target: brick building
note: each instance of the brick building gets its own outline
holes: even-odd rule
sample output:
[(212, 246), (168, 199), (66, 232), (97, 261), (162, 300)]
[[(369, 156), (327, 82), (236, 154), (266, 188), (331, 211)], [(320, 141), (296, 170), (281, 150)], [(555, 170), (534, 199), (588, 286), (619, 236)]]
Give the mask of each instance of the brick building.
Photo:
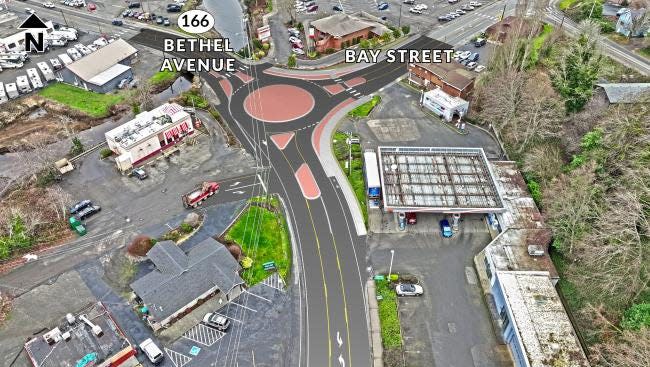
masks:
[(380, 23), (368, 19), (364, 19), (346, 14), (336, 14), (331, 16), (327, 17), (311, 22), (311, 26), (313, 29), (313, 40), (317, 51), (324, 52), (328, 49), (340, 50), (346, 45), (352, 45), (357, 43), (364, 39), (368, 39), (382, 35), (390, 29)]
[(457, 62), (452, 60), (450, 63), (419, 63), (409, 64), (409, 83), (414, 84), (429, 90), (436, 88), (440, 88), (448, 95), (461, 98), (466, 99), (471, 92), (474, 86), (475, 74), (465, 68)]

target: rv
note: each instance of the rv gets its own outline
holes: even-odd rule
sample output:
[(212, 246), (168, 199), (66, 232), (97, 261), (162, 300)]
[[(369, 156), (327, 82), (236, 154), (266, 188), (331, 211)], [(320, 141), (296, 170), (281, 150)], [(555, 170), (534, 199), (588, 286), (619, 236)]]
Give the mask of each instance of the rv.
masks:
[(68, 55), (75, 61), (76, 61), (82, 58), (83, 57), (81, 53), (75, 48), (70, 48), (66, 50)]
[(0, 84), (0, 104), (5, 103), (8, 99), (5, 90), (4, 85), (1, 81)]
[(68, 65), (74, 62), (73, 61), (67, 54), (61, 54), (57, 57), (62, 61), (64, 65)]
[(55, 77), (53, 72), (49, 66), (46, 62), (40, 62), (38, 63), (37, 64), (38, 68), (41, 72), (44, 77), (45, 81), (49, 82), (50, 81), (55, 80)]
[(20, 62), (24, 62), (27, 58), (25, 54), (18, 52), (9, 52), (7, 53), (0, 53), (0, 60), (3, 61)]
[(90, 54), (92, 52), (89, 48), (84, 45), (79, 43), (74, 46), (83, 56)]
[(29, 83), (28, 78), (28, 77), (24, 75), (21, 75), (17, 77), (16, 82), (19, 92), (23, 94), (30, 93), (32, 90)]
[(31, 69), (27, 69), (27, 74), (30, 81), (34, 89), (39, 89), (43, 87), (43, 84), (36, 68), (29, 68)]
[(59, 70), (63, 68), (63, 66), (59, 60), (55, 58), (49, 60), (52, 66), (55, 71)]
[(67, 38), (63, 37), (50, 37), (46, 38), (46, 40), (51, 46), (58, 47), (62, 47), (66, 45), (68, 41)]
[(53, 37), (64, 38), (68, 40), (69, 41), (76, 40), (77, 36), (76, 32), (74, 33), (68, 31), (64, 31), (58, 30), (59, 31), (54, 31), (50, 33), (50, 36)]
[(16, 62), (0, 60), (0, 67), (2, 67), (4, 69), (14, 69), (21, 68), (24, 66), (23, 62), (17, 61)]
[(18, 93), (17, 87), (15, 83), (8, 83), (5, 85), (5, 89), (8, 97), (11, 99), (17, 98), (19, 95), (19, 91)]

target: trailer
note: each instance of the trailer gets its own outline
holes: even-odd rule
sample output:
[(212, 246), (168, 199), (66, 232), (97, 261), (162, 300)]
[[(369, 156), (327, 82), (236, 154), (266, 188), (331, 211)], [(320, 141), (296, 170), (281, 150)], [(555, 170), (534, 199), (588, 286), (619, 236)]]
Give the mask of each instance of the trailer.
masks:
[(63, 68), (63, 66), (59, 60), (55, 58), (53, 58), (49, 60), (52, 66), (54, 71), (57, 71)]
[(43, 84), (38, 72), (36, 68), (31, 68), (27, 69), (27, 74), (32, 86), (35, 90), (38, 89), (43, 88)]
[(0, 60), (0, 67), (2, 67), (4, 69), (15, 69), (22, 68), (24, 65), (24, 63), (19, 61), (15, 61), (15, 62), (12, 61)]
[(13, 99), (19, 97), (19, 91), (18, 93), (17, 85), (14, 83), (7, 83), (6, 85), (5, 83), (5, 88), (7, 95), (9, 99)]
[(46, 82), (52, 81), (56, 79), (56, 78), (53, 72), (49, 66), (46, 62), (40, 62), (38, 63), (37, 64), (38, 68), (42, 74)]
[(377, 156), (374, 151), (365, 151), (364, 154), (364, 167), (366, 179), (367, 195), (369, 199), (379, 199), (381, 195), (381, 186), (379, 174)]
[(64, 65), (68, 65), (74, 62), (73, 61), (67, 54), (61, 54), (57, 57), (62, 61)]
[(23, 94), (30, 93), (32, 90), (29, 83), (28, 77), (24, 75), (21, 75), (17, 77), (16, 82), (19, 92)]
[(50, 37), (55, 37), (68, 39), (66, 40), (70, 41), (77, 40), (77, 33), (66, 30), (57, 30), (50, 33)]
[(0, 52), (0, 60), (4, 60), (17, 61), (23, 62), (29, 59), (29, 54), (25, 51), (9, 51), (7, 52)]
[(187, 208), (195, 208), (200, 205), (201, 205), (204, 200), (216, 193), (218, 193), (220, 185), (215, 182), (210, 182), (208, 181), (197, 187), (189, 193), (183, 195), (182, 198), (183, 205)]
[(6, 94), (4, 85), (1, 81), (0, 83), (0, 104), (4, 103), (8, 101), (8, 98)]

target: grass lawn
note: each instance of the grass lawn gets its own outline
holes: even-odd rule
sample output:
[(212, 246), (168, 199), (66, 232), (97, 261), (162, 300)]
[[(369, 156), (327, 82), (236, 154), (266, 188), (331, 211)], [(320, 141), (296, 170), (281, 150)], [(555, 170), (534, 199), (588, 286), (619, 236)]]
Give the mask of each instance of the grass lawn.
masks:
[(390, 282), (384, 280), (382, 281), (375, 281), (376, 287), (376, 294), (382, 298), (378, 302), (378, 309), (381, 329), (382, 343), (384, 348), (400, 348), (402, 345), (400, 322), (398, 315), (397, 302), (397, 296)]
[(188, 90), (190, 91), (182, 92), (181, 96), (185, 105), (203, 109), (209, 107), (209, 103), (198, 91)]
[(178, 74), (177, 72), (173, 71), (157, 71), (151, 78), (150, 76), (149, 82), (154, 86), (163, 84), (168, 83), (170, 83), (177, 78)]
[(364, 117), (368, 116), (374, 107), (381, 101), (381, 97), (377, 95), (376, 95), (369, 101), (357, 107), (349, 112), (347, 113), (351, 117)]
[[(291, 248), (287, 224), (277, 199), (273, 198), (267, 202), (273, 209), (272, 211), (258, 206), (249, 206), (227, 233), (225, 239), (234, 241), (241, 246), (244, 255), (253, 259), (252, 267), (243, 271), (242, 276), (249, 286), (256, 285), (271, 274), (263, 269), (263, 264), (270, 261), (274, 261), (278, 272), (282, 279), (287, 283), (291, 264)], [(260, 202), (265, 200), (259, 198), (255, 198), (250, 201)]]
[(650, 46), (642, 48), (637, 52), (643, 56), (647, 58), (650, 58)]
[(352, 144), (352, 159), (351, 170), (346, 165), (349, 159), (349, 147), (345, 140), (349, 137), (345, 133), (338, 131), (333, 135), (333, 152), (350, 183), (359, 203), (366, 226), (368, 221), (366, 198), (365, 184), (363, 168), (363, 157), (360, 144)]
[(81, 111), (93, 117), (103, 117), (108, 115), (110, 107), (122, 101), (126, 97), (122, 94), (102, 94), (89, 91), (66, 84), (62, 83), (55, 83), (49, 85), (40, 91), (39, 94), (44, 97), (55, 101)]
[(577, 0), (562, 0), (561, 2), (560, 0), (559, 6), (560, 10), (565, 10), (572, 6), (575, 3), (579, 1)]

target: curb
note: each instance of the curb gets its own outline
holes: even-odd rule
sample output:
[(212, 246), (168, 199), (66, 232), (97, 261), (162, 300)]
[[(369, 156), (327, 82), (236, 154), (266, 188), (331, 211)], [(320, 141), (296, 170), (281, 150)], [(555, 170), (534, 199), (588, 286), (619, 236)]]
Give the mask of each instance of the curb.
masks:
[(381, 337), (381, 329), (379, 321), (378, 304), (376, 296), (376, 291), (375, 282), (371, 279), (369, 279), (366, 284), (368, 303), (368, 314), (370, 322), (369, 329), (369, 335), (372, 359), (372, 367), (384, 367), (383, 358), (383, 349)]

